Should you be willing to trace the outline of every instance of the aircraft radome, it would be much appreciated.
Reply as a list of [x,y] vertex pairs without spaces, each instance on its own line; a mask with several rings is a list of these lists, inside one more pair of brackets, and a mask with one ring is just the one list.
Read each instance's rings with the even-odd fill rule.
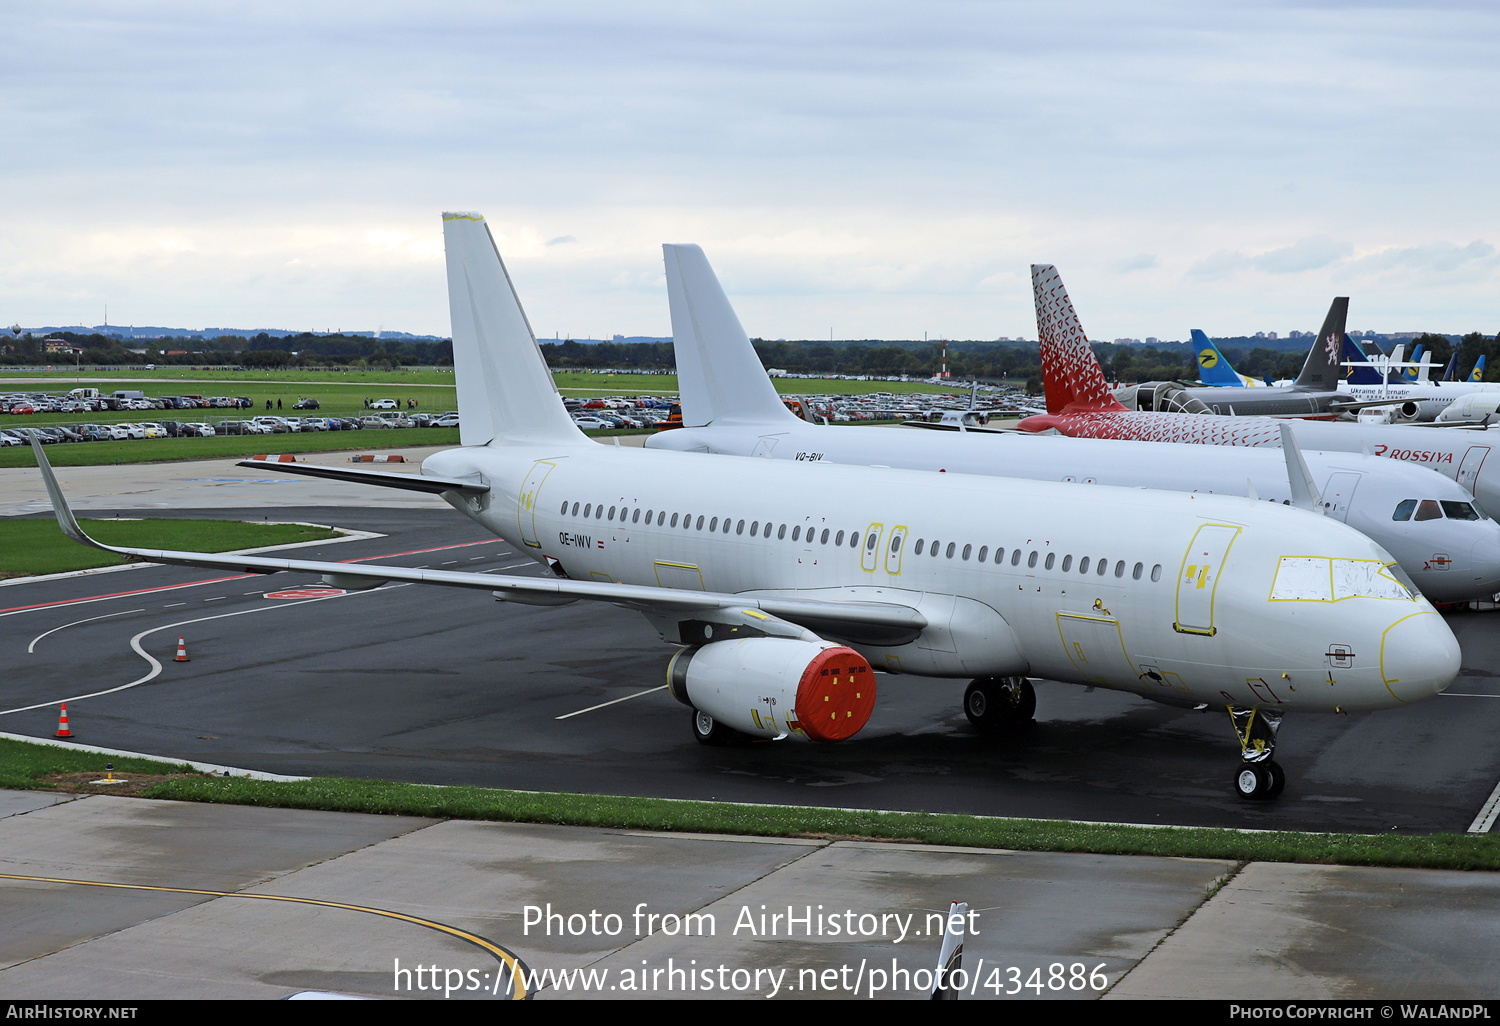
[[1385,710],[1434,696],[1450,684],[1459,669],[1460,649],[1444,621],[1374,542],[1338,521],[1308,511],[1237,498],[787,461],[745,460],[597,445],[568,419],[483,218],[459,212],[443,216],[462,444],[423,461],[424,486],[557,574],[549,580],[375,565],[110,547],[89,540],[72,517],[39,444],[33,445],[60,523],[73,539],[154,562],[255,572],[310,572],[342,587],[374,587],[386,580],[470,588],[510,601],[552,604],[591,599],[638,609],[678,652],[667,666],[672,694],[688,705],[697,739],[715,744],[732,731],[762,739],[845,740],[864,726],[875,700],[874,670],[971,679],[965,710],[983,729],[1030,721],[1035,701],[1027,676],[1122,690],[1178,705],[1228,707],[1242,748],[1233,786],[1247,799],[1274,797],[1285,779],[1271,755],[1283,713]]
[[[1300,463],[1292,451],[1068,438],[1009,432],[935,432],[873,427],[815,425],[790,413],[774,389],[700,246],[666,245],[664,253],[684,426],[649,437],[647,448],[1002,476],[1048,481],[1158,488],[1182,492],[1245,495],[1317,509],[1360,530],[1393,555],[1419,589],[1434,603],[1488,599],[1500,591],[1500,525],[1475,507],[1467,493],[1452,481],[1416,466],[1357,453],[1305,452]],[[1311,486],[1294,490],[1304,463],[1311,476]]]

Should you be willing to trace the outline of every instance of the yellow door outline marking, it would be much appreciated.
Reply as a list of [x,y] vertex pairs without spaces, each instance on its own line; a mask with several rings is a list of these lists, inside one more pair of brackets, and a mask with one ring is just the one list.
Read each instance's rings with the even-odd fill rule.
[[[654,570],[659,587],[672,589],[673,585],[661,581],[661,571],[663,567],[696,573],[698,577],[699,590],[706,590],[702,577],[702,572],[698,565],[658,560],[654,562]],[[679,588],[675,590],[692,590]]]
[[[535,510],[537,496],[543,483],[551,472],[556,469],[557,463],[549,461],[537,461],[526,476],[519,494],[517,512],[519,529],[523,544],[529,547],[540,548],[541,544],[537,536],[535,524]],[[526,516],[530,513],[529,522]]]
[[384,909],[316,899],[249,892],[180,888],[11,874],[0,874],[0,879],[131,890],[286,902],[359,912],[413,924],[449,935],[486,951],[510,972],[514,987],[512,1000],[528,1000],[532,995],[527,991],[526,978],[531,972],[518,957],[499,945],[480,936],[446,924]]
[[[1181,633],[1210,637],[1216,635],[1217,629],[1213,622],[1217,588],[1230,551],[1244,528],[1238,525],[1221,523],[1203,523],[1195,532],[1181,562],[1174,598],[1174,630]],[[1187,559],[1192,557],[1201,533],[1212,528],[1219,528],[1233,531],[1220,554],[1208,605],[1209,623],[1206,628],[1197,626],[1184,626],[1181,621],[1181,598],[1184,583],[1196,579],[1193,590],[1199,590],[1205,587],[1211,564],[1188,564]]]
[[892,529],[891,536],[892,540],[898,537],[902,540],[896,552],[892,553],[890,548],[891,542],[885,543],[885,570],[888,575],[899,576],[901,572],[908,531],[908,525],[897,525]]
[[[879,522],[872,522],[860,536],[861,566],[864,571],[873,573],[881,566],[881,548],[884,537],[884,524]],[[876,543],[873,549],[868,547],[868,538],[871,533],[876,534]]]

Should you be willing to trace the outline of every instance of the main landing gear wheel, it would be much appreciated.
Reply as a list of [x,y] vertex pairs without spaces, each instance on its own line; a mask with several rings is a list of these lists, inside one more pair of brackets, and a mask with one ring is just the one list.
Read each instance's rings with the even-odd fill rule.
[[1026,677],[990,677],[973,680],[966,690],[964,698],[964,711],[970,722],[983,733],[998,733],[1018,729],[1030,723],[1035,713],[1036,702],[1034,690]]
[[742,735],[738,732],[718,722],[710,715],[696,709],[690,709],[690,718],[693,735],[700,744],[711,746],[724,746],[732,743]]
[[1241,766],[1235,775],[1235,788],[1240,797],[1251,801],[1275,799],[1282,791],[1285,783],[1285,774],[1280,765],[1272,760],[1260,763],[1246,763]]

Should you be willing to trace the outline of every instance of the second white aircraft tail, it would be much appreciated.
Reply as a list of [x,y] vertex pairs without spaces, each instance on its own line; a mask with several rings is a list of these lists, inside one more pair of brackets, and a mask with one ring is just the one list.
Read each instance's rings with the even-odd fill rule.
[[464,446],[483,445],[493,441],[576,442],[585,438],[566,412],[483,216],[470,212],[444,212],[443,217],[454,363],[460,418],[460,441]]
[[697,427],[713,423],[762,423],[797,419],[782,403],[701,248],[691,244],[665,244],[664,253],[674,345],[684,426]]

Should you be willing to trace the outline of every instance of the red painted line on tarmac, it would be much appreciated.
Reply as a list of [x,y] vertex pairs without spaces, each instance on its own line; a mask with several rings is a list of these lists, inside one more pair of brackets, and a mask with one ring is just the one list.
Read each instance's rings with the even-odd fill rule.
[[[0,609],[0,616],[31,610],[58,607],[193,587],[213,583],[268,576],[264,574],[240,574],[179,584],[111,593]],[[499,543],[504,544],[503,539],[495,538],[473,542],[364,557],[336,562],[345,563],[360,562],[488,544]]]

